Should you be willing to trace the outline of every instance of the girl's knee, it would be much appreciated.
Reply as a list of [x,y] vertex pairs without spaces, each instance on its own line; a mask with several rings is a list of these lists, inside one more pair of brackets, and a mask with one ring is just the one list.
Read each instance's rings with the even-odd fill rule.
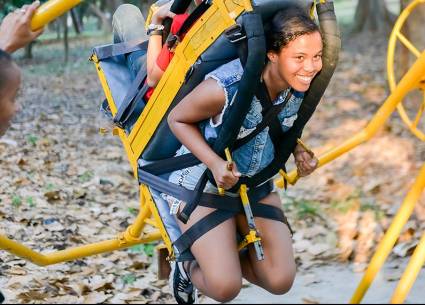
[[291,268],[285,270],[281,272],[274,272],[269,275],[267,279],[266,288],[269,292],[277,295],[281,295],[287,293],[291,288],[295,279],[296,270],[295,266]]
[[238,295],[242,287],[242,280],[241,276],[237,277],[238,276],[230,276],[226,275],[226,276],[222,275],[221,277],[216,277],[213,279],[210,278],[208,281],[210,290],[212,293],[211,297],[217,301],[222,303],[231,301]]

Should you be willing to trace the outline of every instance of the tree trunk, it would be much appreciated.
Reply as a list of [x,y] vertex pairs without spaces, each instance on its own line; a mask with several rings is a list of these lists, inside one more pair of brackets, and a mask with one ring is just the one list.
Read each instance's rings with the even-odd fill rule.
[[74,29],[77,34],[81,34],[82,30],[82,24],[80,22],[80,18],[78,16],[78,11],[74,9],[70,10],[72,21],[74,28]]
[[68,29],[67,20],[68,14],[66,14],[60,18],[62,18],[63,29],[64,31],[64,58],[65,62],[68,62],[69,58],[69,44]]
[[359,32],[363,31],[372,32],[388,32],[391,28],[396,18],[387,8],[384,0],[358,0],[354,20],[353,32]]
[[92,3],[90,3],[89,6],[90,9],[93,14],[98,18],[101,23],[102,30],[105,32],[109,32],[108,33],[112,31],[112,26],[110,20],[103,12],[99,7]]

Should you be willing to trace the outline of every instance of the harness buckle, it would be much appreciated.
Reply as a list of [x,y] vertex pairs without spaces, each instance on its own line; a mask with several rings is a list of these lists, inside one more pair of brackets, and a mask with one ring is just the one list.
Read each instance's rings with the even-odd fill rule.
[[173,52],[177,46],[180,41],[180,40],[179,36],[175,35],[172,35],[168,37],[166,42],[167,44],[167,46],[170,52]]
[[246,34],[241,25],[239,24],[235,24],[226,30],[225,33],[226,38],[232,43],[235,43],[247,38]]

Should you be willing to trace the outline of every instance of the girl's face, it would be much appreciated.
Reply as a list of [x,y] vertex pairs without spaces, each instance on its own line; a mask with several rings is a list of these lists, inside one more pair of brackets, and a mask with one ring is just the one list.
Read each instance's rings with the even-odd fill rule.
[[314,33],[302,35],[292,41],[278,53],[272,52],[273,51],[268,52],[268,56],[274,68],[276,75],[285,87],[291,87],[297,91],[304,92],[308,90],[313,79],[322,68],[322,51],[323,47],[321,34],[318,32],[314,32]]
[[7,79],[2,89],[0,89],[0,137],[3,136],[9,127],[12,119],[15,115],[18,110],[18,106],[15,100],[17,95],[21,80],[21,74],[19,68],[14,64],[7,70]]

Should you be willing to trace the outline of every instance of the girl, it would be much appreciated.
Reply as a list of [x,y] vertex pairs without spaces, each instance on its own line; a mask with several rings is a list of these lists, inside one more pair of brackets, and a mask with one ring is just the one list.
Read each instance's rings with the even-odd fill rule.
[[[226,302],[237,296],[242,287],[242,277],[274,294],[285,294],[291,287],[295,277],[296,267],[293,255],[289,225],[282,222],[261,218],[254,219],[261,236],[266,260],[257,261],[254,249],[250,244],[248,253],[238,251],[236,241],[236,231],[245,236],[249,230],[244,216],[239,215],[234,218],[226,221],[209,231],[193,243],[191,251],[196,260],[191,262],[177,263],[172,272],[172,288],[178,303],[193,303],[197,295],[194,286],[204,294],[220,302]],[[203,164],[173,172],[169,178],[171,182],[193,189],[206,167],[210,169],[218,186],[228,191],[236,184],[241,176],[252,176],[262,170],[273,160],[274,152],[272,141],[266,128],[247,143],[233,152],[233,166],[228,167],[228,162],[216,154],[208,144],[217,134],[236,93],[243,71],[240,61],[237,59],[222,66],[207,75],[203,81],[170,112],[168,122],[171,129],[184,146],[179,150],[178,154],[192,152]],[[293,94],[278,115],[283,132],[288,131],[294,123],[305,92],[309,89],[311,82],[322,67],[322,38],[318,27],[300,6],[278,11],[265,31],[267,44],[267,57],[261,80],[265,85],[271,101],[275,104],[282,103],[288,94]],[[318,160],[298,144],[293,153],[300,177],[308,175],[318,166]],[[238,136],[243,137],[252,132],[262,119],[262,106],[258,99],[254,97],[249,112],[245,118]],[[187,224],[179,223],[182,232],[187,231],[192,225],[205,216],[213,212],[212,208],[197,206]],[[261,203],[281,208],[281,203],[277,192],[271,192],[262,199]],[[204,192],[217,193],[217,188],[208,183]],[[165,196],[174,207],[176,200],[169,196]],[[227,192],[231,197],[238,195]]]

